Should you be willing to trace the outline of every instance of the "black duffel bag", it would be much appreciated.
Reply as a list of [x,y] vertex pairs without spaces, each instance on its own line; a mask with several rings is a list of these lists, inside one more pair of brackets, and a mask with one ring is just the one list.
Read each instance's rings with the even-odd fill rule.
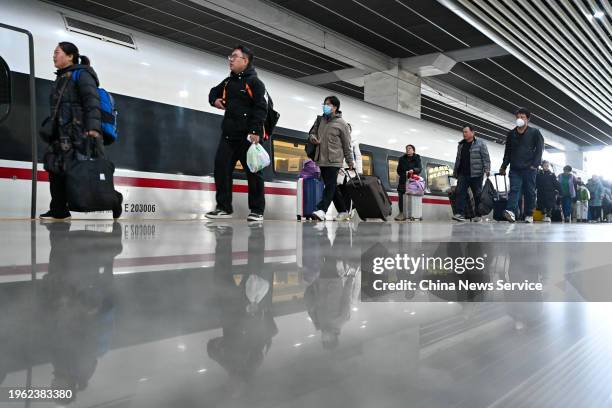
[[70,165],[66,170],[66,186],[69,210],[79,212],[107,211],[112,210],[117,204],[118,196],[114,188],[113,176],[115,168],[114,164],[110,161],[104,158],[102,154],[92,154],[89,145],[92,144],[88,136],[86,154],[76,153],[74,159]]

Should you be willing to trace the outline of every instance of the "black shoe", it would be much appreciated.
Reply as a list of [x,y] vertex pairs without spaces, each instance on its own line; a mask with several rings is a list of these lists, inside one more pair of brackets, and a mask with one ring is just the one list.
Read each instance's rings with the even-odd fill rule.
[[121,193],[117,192],[118,198],[118,202],[112,211],[113,213],[113,219],[117,219],[121,217],[122,213],[123,205],[122,207],[123,200],[123,196]]
[[51,211],[39,215],[40,220],[49,220],[62,221],[71,219],[71,215],[70,212],[66,211],[62,213],[55,213]]
[[227,212],[223,210],[219,209],[215,209],[215,210],[209,212],[205,214],[205,217],[211,219],[230,219],[232,218],[232,214],[231,212]]

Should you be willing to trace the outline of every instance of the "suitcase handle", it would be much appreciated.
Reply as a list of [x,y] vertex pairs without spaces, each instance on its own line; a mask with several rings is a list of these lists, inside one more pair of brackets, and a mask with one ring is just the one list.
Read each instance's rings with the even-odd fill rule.
[[357,178],[361,185],[361,179],[358,172],[354,168],[353,170],[355,174],[355,177],[351,177],[350,173],[350,169],[346,169],[342,168],[339,170],[342,171],[345,175],[345,179],[343,184],[346,184],[346,178],[352,179]]
[[508,191],[507,181],[505,175],[503,175],[499,173],[495,173],[494,176],[496,189],[498,194],[500,193],[498,182],[498,178],[499,176],[503,177],[504,183],[504,188],[505,186],[504,192],[507,193]]

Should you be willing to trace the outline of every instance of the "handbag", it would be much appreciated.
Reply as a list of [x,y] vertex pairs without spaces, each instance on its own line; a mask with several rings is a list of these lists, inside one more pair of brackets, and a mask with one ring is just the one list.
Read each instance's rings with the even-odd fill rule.
[[[305,148],[305,152],[308,158],[309,158],[314,161],[315,161],[316,151],[317,145],[313,143],[310,139],[310,135],[307,140]],[[321,116],[317,116],[316,122],[315,123],[311,129],[309,133],[309,135],[311,134],[314,129],[318,129],[321,120]]]
[[68,78],[63,85],[60,91],[59,96],[54,108],[52,115],[45,118],[42,123],[39,130],[39,134],[45,143],[50,143],[53,136],[53,133],[57,116],[58,108],[67,85],[70,81]]

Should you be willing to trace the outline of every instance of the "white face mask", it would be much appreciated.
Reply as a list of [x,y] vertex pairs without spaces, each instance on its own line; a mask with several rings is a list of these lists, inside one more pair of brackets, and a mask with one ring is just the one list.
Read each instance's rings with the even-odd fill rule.
[[520,128],[524,126],[525,125],[525,121],[523,119],[519,118],[517,119],[516,120],[516,126]]

